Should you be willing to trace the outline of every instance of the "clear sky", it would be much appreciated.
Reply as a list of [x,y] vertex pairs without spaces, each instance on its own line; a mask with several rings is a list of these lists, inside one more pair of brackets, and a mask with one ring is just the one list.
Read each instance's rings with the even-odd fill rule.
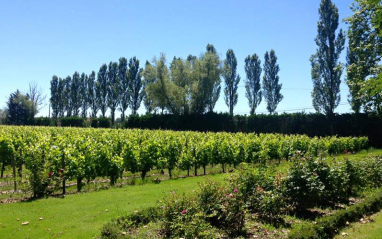
[[[285,97],[277,108],[277,112],[313,111],[311,96],[312,87],[310,57],[316,50],[314,39],[317,34],[318,11],[320,0],[222,0],[218,1],[194,0],[144,0],[140,1],[120,0],[96,0],[36,1],[14,0],[2,2],[0,10],[0,108],[5,107],[8,96],[16,90],[27,91],[29,82],[35,82],[45,91],[48,100],[50,96],[50,81],[53,75],[64,77],[71,75],[76,71],[88,74],[93,70],[97,72],[102,64],[117,61],[121,57],[129,58],[135,56],[140,60],[143,68],[144,62],[164,52],[169,63],[174,56],[185,58],[190,54],[200,56],[208,43],[213,44],[223,60],[227,49],[234,49],[238,62],[238,72],[242,79],[239,85],[239,98],[234,114],[248,114],[249,110],[244,87],[245,74],[244,67],[244,60],[247,55],[257,53],[263,62],[265,52],[274,49],[278,58],[280,82],[283,86],[281,92]],[[347,26],[341,20],[353,14],[349,8],[352,0],[333,0],[339,10],[341,28],[346,30]],[[341,86],[341,104],[335,111],[341,113],[350,112],[350,107],[347,101],[348,87],[343,81],[344,71]],[[215,108],[216,112],[228,112],[228,107],[224,104],[223,90]],[[266,113],[266,105],[264,98],[256,113]],[[38,115],[48,116],[48,105]],[[345,63],[346,50],[343,50],[341,61]],[[142,103],[139,113],[146,112]]]

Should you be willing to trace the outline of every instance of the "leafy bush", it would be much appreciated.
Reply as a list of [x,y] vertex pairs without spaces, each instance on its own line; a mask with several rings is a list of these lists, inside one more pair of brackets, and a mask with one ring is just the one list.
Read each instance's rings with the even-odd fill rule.
[[51,121],[54,121],[47,117],[36,117],[35,119],[34,117],[34,121],[33,125],[40,126],[48,126],[52,125]]
[[365,160],[366,164],[367,165],[363,165],[364,167],[364,179],[367,184],[368,187],[381,187],[382,185],[382,156],[376,156],[378,157],[373,157],[369,159]]
[[61,118],[61,126],[66,127],[84,127],[85,123],[85,122],[84,118],[76,117],[77,116],[73,116],[71,117],[67,117]]
[[163,207],[162,230],[166,237],[174,237],[176,238],[180,237],[193,238],[208,238],[202,236],[204,231],[207,229],[212,229],[211,225],[205,222],[203,213],[199,213],[198,211],[196,198],[189,196],[172,194],[170,198],[166,199]]
[[291,205],[296,207],[297,210],[304,210],[316,206],[324,206],[329,204],[327,203],[335,203],[343,201],[347,201],[350,196],[354,194],[355,189],[357,186],[356,180],[358,179],[357,173],[355,169],[349,161],[335,165],[331,167],[322,158],[315,160],[311,158],[303,158],[295,160],[292,167],[289,171],[285,183],[286,188],[285,193],[289,200]]
[[236,188],[245,204],[245,208],[249,211],[258,215],[258,218],[266,222],[277,222],[280,218],[281,213],[285,207],[285,202],[283,194],[282,195],[283,190],[282,175],[276,173],[274,169],[262,168],[249,168],[240,170],[237,174],[233,175],[230,180],[230,188]]
[[98,123],[98,126],[96,127],[103,128],[110,128],[111,126],[111,120],[109,118],[103,117],[101,117],[97,119]]
[[99,118],[92,118],[91,120],[91,124],[90,124],[92,128],[110,128],[111,126],[111,120],[109,118],[105,117],[101,117]]

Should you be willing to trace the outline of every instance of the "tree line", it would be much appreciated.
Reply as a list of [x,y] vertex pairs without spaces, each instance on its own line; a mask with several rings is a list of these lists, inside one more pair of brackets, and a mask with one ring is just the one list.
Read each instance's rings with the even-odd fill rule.
[[129,107],[134,115],[137,111],[143,98],[143,91],[142,70],[139,66],[139,60],[135,57],[128,59],[121,57],[118,62],[110,62],[109,65],[103,64],[100,68],[97,74],[93,71],[88,75],[84,73],[80,74],[76,72],[71,76],[64,78],[60,78],[54,75],[51,81],[51,95],[50,102],[52,110],[52,118],[58,118],[74,116],[87,118],[89,109],[91,117],[96,117],[99,111],[103,117],[106,117],[106,111],[110,108],[112,123],[115,119],[115,113],[118,108],[122,113],[121,118],[124,119],[126,111]]
[[[238,101],[237,89],[241,78],[237,72],[237,59],[232,48],[227,51],[225,61],[221,60],[213,44],[208,44],[205,52],[199,57],[190,54],[186,59],[174,56],[168,68],[166,58],[163,52],[158,58],[154,57],[151,62],[146,61],[144,68],[140,68],[139,61],[136,57],[131,58],[127,65],[127,60],[123,57],[117,62],[111,62],[107,65],[103,64],[96,75],[94,71],[89,75],[76,73],[63,79],[53,75],[51,82],[51,96],[52,118],[58,118],[74,116],[87,117],[87,113],[90,109],[90,116],[94,118],[100,110],[103,118],[109,109],[112,122],[114,122],[116,109],[121,112],[121,119],[125,120],[125,112],[129,107],[133,115],[137,113],[142,101],[148,113],[164,112],[177,115],[200,114],[213,111],[221,92],[221,76],[224,80],[224,99],[231,115]],[[275,51],[265,52],[263,86],[260,87],[261,62],[257,54],[245,58],[245,71],[247,76],[246,85],[246,95],[253,115],[263,96],[268,105],[269,113],[275,112],[277,105],[282,99],[280,92],[281,86],[278,75],[279,68]]]
[[[233,115],[234,108],[238,102],[238,85],[241,79],[237,71],[237,59],[233,50],[229,48],[223,61],[212,44],[208,44],[205,52],[199,56],[189,55],[186,59],[175,57],[168,65],[165,53],[140,67],[138,58],[134,57],[129,60],[123,57],[117,62],[102,65],[97,74],[94,70],[89,74],[75,72],[72,76],[64,78],[53,76],[50,89],[51,93],[50,102],[53,118],[76,116],[85,117],[96,117],[100,111],[102,117],[106,117],[106,112],[110,110],[111,120],[115,121],[117,109],[121,112],[121,120],[125,119],[126,110],[130,109],[135,115],[143,102],[147,113],[168,113],[176,115],[201,114],[212,112],[220,96],[223,81],[224,99],[230,115]],[[346,81],[350,92],[348,99],[354,113],[364,112],[378,114],[382,114],[382,68],[380,63],[382,54],[382,16],[379,0],[355,0],[352,5],[353,16],[346,18],[345,21],[349,26],[347,33],[338,29],[339,23],[338,8],[329,0],[322,0],[319,9],[319,20],[317,24],[316,51],[310,58],[313,88],[312,95],[312,103],[315,110],[324,114],[331,118],[340,102],[340,86],[342,73],[346,65]],[[275,51],[265,52],[263,66],[258,54],[248,55],[245,59],[245,93],[251,115],[255,114],[256,109],[263,99],[266,101],[268,113],[273,114],[283,97],[281,93],[282,86],[279,82],[279,68]],[[340,54],[344,50],[346,34],[349,41],[345,66],[339,60]],[[7,121],[12,122],[8,116],[12,111],[10,101],[20,96],[19,101],[24,102],[21,95],[17,91],[8,101]],[[35,114],[37,110],[31,110]]]

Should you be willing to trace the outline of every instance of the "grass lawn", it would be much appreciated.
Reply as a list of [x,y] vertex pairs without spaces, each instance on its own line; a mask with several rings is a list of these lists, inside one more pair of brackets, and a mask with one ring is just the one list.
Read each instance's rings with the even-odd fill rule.
[[375,214],[371,216],[369,221],[369,217],[363,220],[367,223],[363,223],[359,222],[350,224],[350,226],[341,231],[335,238],[336,239],[344,238],[361,239],[382,239],[382,211],[380,212]]
[[[9,238],[91,238],[99,235],[101,227],[112,218],[150,206],[154,206],[158,200],[162,199],[168,195],[173,191],[181,192],[191,192],[198,187],[197,184],[203,181],[208,177],[220,181],[226,176],[222,174],[205,176],[191,177],[183,179],[169,180],[164,181],[159,184],[151,184],[123,187],[89,193],[68,195],[63,198],[54,198],[42,199],[30,202],[14,203],[0,205],[0,234],[2,239]],[[26,220],[30,224],[21,226]],[[42,220],[38,220],[41,216]]]

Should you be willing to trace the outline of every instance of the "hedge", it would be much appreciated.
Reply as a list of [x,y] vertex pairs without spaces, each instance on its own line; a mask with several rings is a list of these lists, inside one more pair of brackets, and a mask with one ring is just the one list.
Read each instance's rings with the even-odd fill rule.
[[300,113],[273,115],[264,115],[264,114],[248,116],[239,115],[231,116],[225,113],[208,113],[200,115],[176,115],[166,114],[160,115],[154,114],[140,115],[130,115],[125,124],[125,128],[158,129],[179,130],[184,131],[191,130],[189,131],[236,132],[277,133],[286,134],[305,134],[311,137],[318,136],[326,136],[337,135],[341,137],[354,136],[367,136],[371,145],[375,147],[382,147],[382,116],[362,114],[341,114],[335,115],[331,121],[324,114],[312,114]]

